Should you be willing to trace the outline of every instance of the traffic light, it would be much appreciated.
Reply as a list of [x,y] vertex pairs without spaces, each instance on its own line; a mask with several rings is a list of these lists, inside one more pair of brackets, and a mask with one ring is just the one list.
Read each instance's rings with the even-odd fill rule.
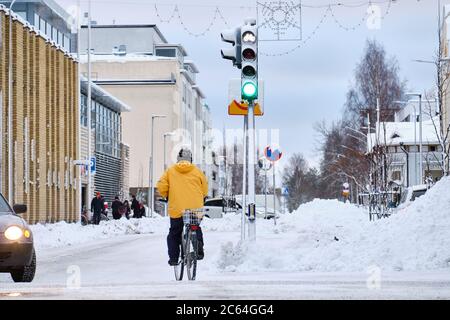
[[232,48],[222,49],[221,52],[222,58],[229,60],[232,60],[234,66],[241,69],[241,59],[242,61],[241,52],[241,32],[240,28],[235,28],[231,29],[224,30],[221,34],[221,40],[228,43],[232,43],[233,47]]
[[241,83],[242,99],[250,102],[256,100],[258,97],[258,49],[258,32],[255,19],[248,19],[240,30],[241,48],[242,66]]

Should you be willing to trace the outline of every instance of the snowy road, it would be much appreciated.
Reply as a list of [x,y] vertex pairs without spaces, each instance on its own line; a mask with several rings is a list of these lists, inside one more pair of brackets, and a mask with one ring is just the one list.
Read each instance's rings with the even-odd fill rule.
[[[213,257],[220,249],[220,239],[227,238],[235,241],[239,236],[238,232],[214,232],[207,234],[206,253],[205,260],[201,262],[197,281],[193,282],[184,281],[180,283],[174,280],[172,271],[167,264],[165,237],[161,234],[121,236],[92,243],[53,249],[38,250],[38,269],[35,280],[32,284],[14,284],[8,274],[0,274],[0,299],[182,299],[437,299],[450,299],[450,275],[448,271],[416,272],[394,272],[381,274],[380,288],[369,289],[367,283],[368,274],[360,273],[275,272],[254,273],[218,272],[216,268],[211,267]],[[66,283],[73,284],[74,275],[70,272],[80,270],[80,288],[68,288]]]

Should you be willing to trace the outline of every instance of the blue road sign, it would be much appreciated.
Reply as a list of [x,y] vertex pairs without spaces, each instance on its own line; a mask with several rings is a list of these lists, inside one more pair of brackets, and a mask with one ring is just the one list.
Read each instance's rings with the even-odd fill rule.
[[90,168],[91,166],[91,174],[95,175],[96,171],[96,157],[92,157],[91,160],[90,164],[91,162]]

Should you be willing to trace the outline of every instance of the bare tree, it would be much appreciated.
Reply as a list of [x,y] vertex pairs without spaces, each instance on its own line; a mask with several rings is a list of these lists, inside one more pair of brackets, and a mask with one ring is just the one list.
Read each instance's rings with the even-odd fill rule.
[[344,119],[357,127],[362,127],[369,112],[371,122],[375,124],[376,118],[377,99],[380,105],[380,121],[392,121],[394,117],[395,112],[399,110],[398,106],[394,101],[399,100],[403,97],[406,84],[406,81],[399,80],[399,68],[397,60],[394,58],[387,59],[385,49],[374,40],[367,40],[365,52],[355,71],[355,86],[348,91],[345,107]]

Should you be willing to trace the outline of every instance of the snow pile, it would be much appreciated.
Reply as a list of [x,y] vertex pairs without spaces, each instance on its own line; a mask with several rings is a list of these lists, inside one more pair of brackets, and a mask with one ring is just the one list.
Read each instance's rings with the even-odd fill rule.
[[224,243],[220,252],[216,258],[216,265],[219,271],[253,272],[258,271],[357,271],[364,272],[375,266],[387,270],[424,270],[450,267],[450,178],[442,180],[425,195],[391,217],[374,222],[369,222],[367,211],[352,205],[330,200],[317,200],[301,206],[297,211],[291,214],[282,215],[277,226],[272,228],[269,221],[257,221],[257,242],[253,244],[238,244],[234,246],[231,242]]
[[123,235],[134,234],[158,234],[167,233],[169,221],[163,218],[156,217],[154,218],[133,219],[127,220],[128,219],[113,220],[102,222],[98,225],[92,225],[82,226],[79,224],[70,224],[65,222],[61,222],[53,224],[38,224],[30,226],[32,230],[35,244],[37,248],[51,248],[74,245],[83,243],[87,243],[94,240],[110,238]]

